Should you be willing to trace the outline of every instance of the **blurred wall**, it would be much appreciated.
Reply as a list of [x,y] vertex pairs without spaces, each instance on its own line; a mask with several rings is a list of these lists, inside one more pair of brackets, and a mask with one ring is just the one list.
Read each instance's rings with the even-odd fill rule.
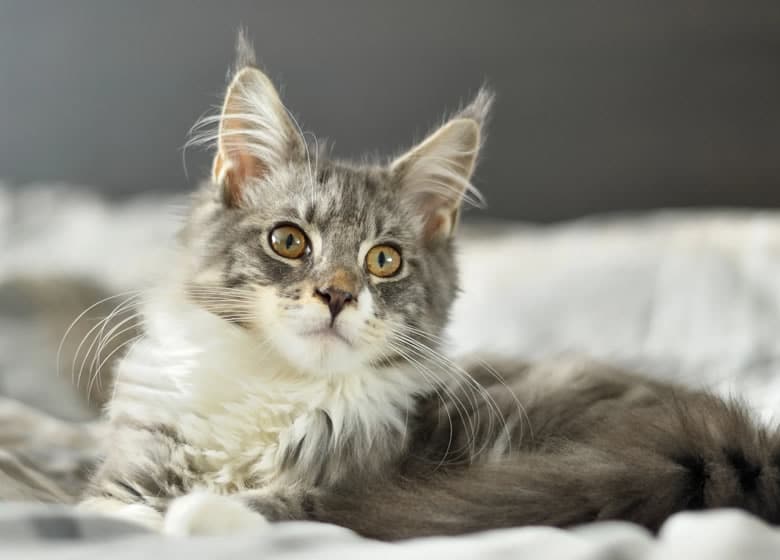
[[772,206],[780,204],[780,0],[537,1],[322,1],[68,0],[0,0],[0,177],[19,185],[32,181],[61,181],[90,185],[115,197],[140,192],[189,189],[207,166],[204,154],[188,154],[189,179],[185,176],[181,150],[189,126],[218,99],[231,58],[235,31],[241,23],[249,28],[262,64],[282,88],[283,98],[306,128],[333,140],[337,156],[398,149],[410,143],[487,79],[499,94],[486,154],[475,183],[486,193],[492,215],[546,221],[596,212],[665,206],[711,205]]

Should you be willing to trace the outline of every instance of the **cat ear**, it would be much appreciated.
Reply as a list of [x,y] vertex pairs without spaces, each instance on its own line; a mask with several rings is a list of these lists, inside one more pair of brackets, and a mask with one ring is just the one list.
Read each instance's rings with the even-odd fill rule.
[[304,152],[303,141],[272,83],[265,74],[253,66],[254,58],[251,48],[241,32],[238,41],[238,52],[236,72],[226,92],[220,119],[217,137],[217,150],[212,169],[212,180],[223,188],[225,202],[232,206],[239,205],[247,181],[262,179]]
[[398,180],[403,196],[410,198],[418,209],[424,221],[424,235],[427,242],[451,236],[458,221],[459,210],[464,199],[478,205],[482,203],[482,197],[470,182],[476,163],[482,139],[482,131],[494,96],[483,87],[472,102],[424,140],[391,164],[391,171]]

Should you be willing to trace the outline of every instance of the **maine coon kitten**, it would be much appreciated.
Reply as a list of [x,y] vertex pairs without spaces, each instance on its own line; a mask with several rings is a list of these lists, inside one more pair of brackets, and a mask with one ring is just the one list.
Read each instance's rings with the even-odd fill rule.
[[113,431],[82,507],[132,520],[175,534],[231,532],[273,521],[305,519],[336,523],[373,537],[389,539],[529,524],[569,525],[599,519],[626,519],[655,529],[674,511],[722,506],[742,507],[774,522],[780,521],[780,436],[755,424],[741,408],[712,396],[652,381],[594,364],[561,361],[535,366],[506,364],[499,375],[481,363],[465,371],[439,354],[437,344],[458,287],[452,240],[462,199],[468,194],[491,96],[485,91],[422,142],[384,166],[328,161],[309,149],[267,77],[254,67],[250,49],[240,40],[239,65],[228,88],[214,140],[217,146],[212,179],[195,195],[172,278],[144,305],[144,335],[118,367],[115,395],[107,410]]

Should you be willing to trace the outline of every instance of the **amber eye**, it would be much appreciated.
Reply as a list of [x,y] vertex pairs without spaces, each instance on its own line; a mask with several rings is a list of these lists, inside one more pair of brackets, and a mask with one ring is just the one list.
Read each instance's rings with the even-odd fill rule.
[[270,244],[273,250],[278,254],[283,257],[291,259],[297,259],[304,255],[308,249],[308,244],[307,239],[303,231],[296,227],[291,225],[283,225],[272,230],[269,237]]
[[399,271],[401,264],[401,256],[398,250],[391,246],[385,245],[377,245],[369,250],[365,258],[366,267],[371,274],[380,277],[389,277],[394,275]]

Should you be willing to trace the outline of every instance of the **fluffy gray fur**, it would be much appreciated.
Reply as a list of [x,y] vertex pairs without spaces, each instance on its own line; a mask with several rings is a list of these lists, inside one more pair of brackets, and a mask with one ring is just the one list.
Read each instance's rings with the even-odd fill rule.
[[[452,234],[462,199],[473,192],[469,183],[492,96],[485,90],[425,142],[392,163],[370,165],[331,161],[307,146],[292,119],[280,112],[275,92],[260,72],[246,68],[256,60],[244,38],[239,40],[239,63],[222,116],[213,120],[220,128],[199,138],[218,143],[213,179],[194,196],[191,216],[181,236],[182,250],[191,266],[181,287],[191,301],[241,330],[252,332],[254,319],[235,301],[217,294],[251,293],[258,288],[272,290],[285,310],[293,312],[309,304],[313,287],[324,285],[340,274],[356,294],[366,289],[375,302],[374,315],[365,322],[399,325],[403,333],[365,365],[367,376],[436,374],[437,383],[422,383],[398,406],[405,423],[336,433],[329,409],[312,410],[305,433],[285,448],[271,487],[260,479],[238,482],[229,496],[272,521],[305,519],[336,523],[373,538],[393,539],[531,524],[565,526],[601,519],[628,519],[654,530],[672,513],[687,509],[740,506],[774,523],[780,522],[780,436],[754,422],[742,407],[705,394],[645,379],[595,363],[560,361],[542,365],[502,364],[497,371],[480,362],[464,371],[438,353],[439,339],[458,288]],[[96,473],[87,497],[147,508],[163,516],[172,500],[199,489],[210,468],[174,421],[162,424],[122,414],[111,417],[114,430],[105,460]],[[317,253],[289,263],[272,252],[266,237],[275,226],[289,223],[318,234]],[[381,283],[355,264],[362,243],[368,239],[396,246],[403,255],[402,273]],[[428,158],[425,149],[443,138],[449,149]],[[250,95],[269,113],[248,116]]]

